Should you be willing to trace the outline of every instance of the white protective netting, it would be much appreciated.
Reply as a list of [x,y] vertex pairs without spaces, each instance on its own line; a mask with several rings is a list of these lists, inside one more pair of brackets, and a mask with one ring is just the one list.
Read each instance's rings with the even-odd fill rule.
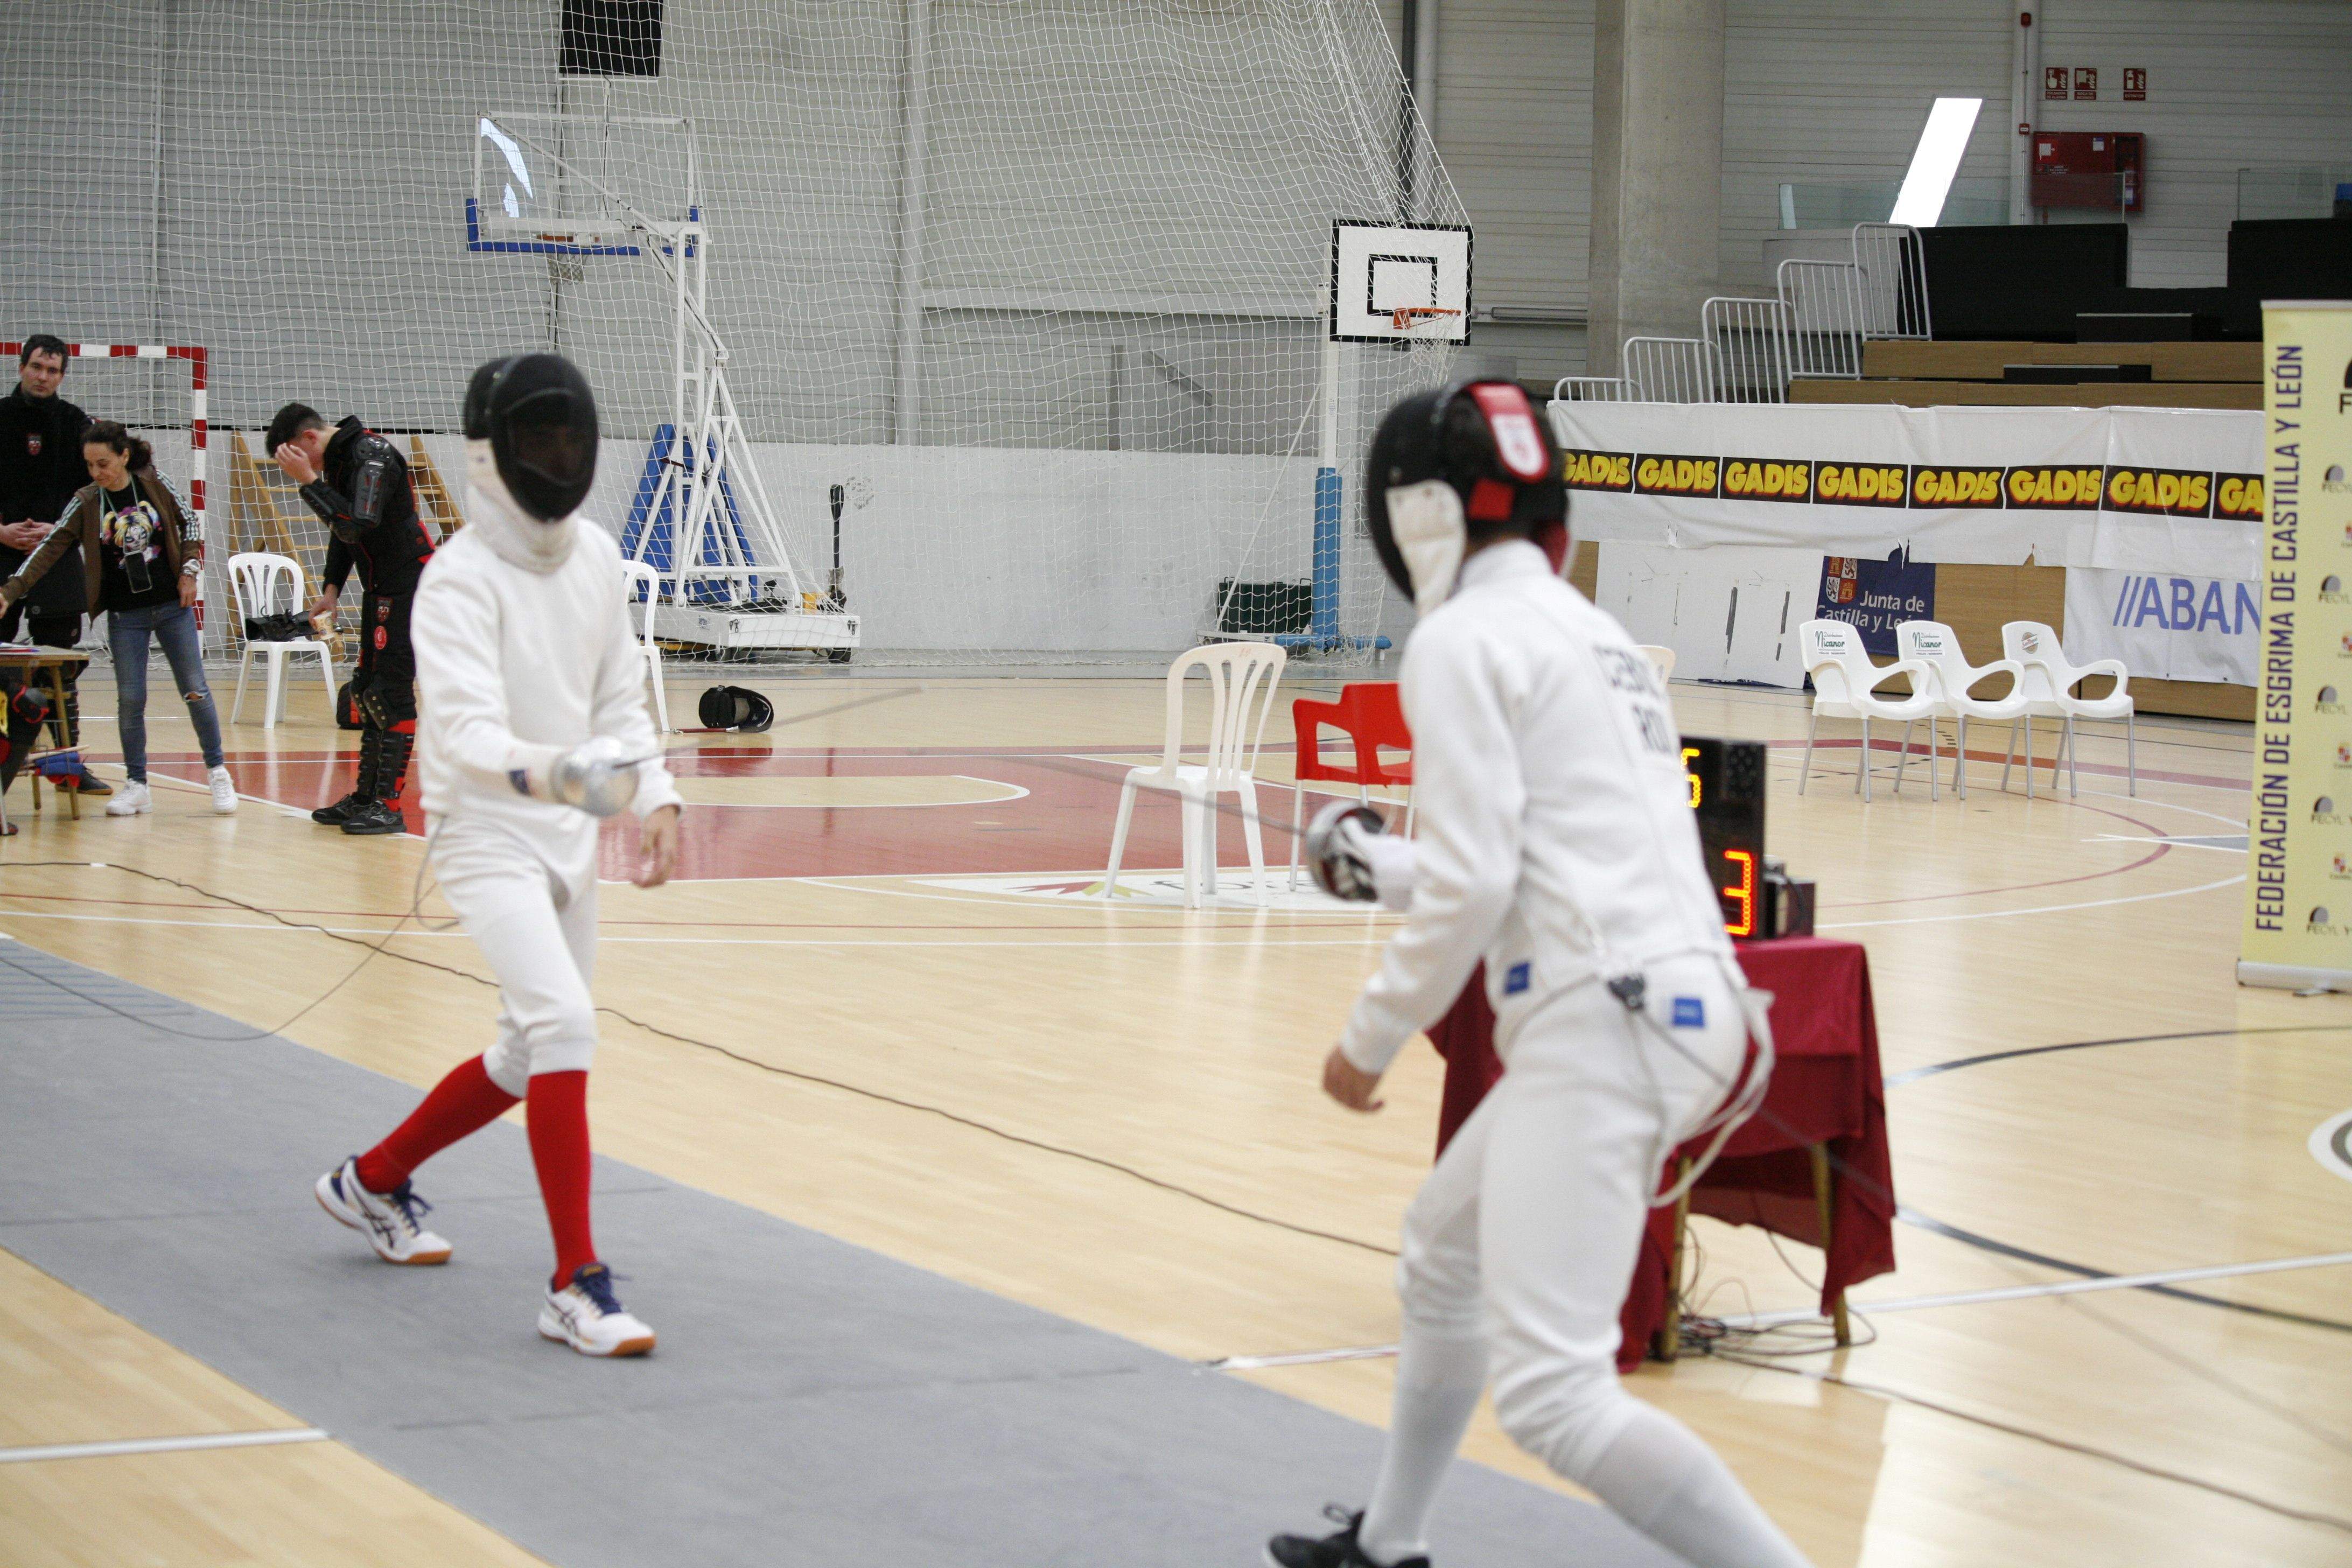
[[[316,554],[318,531],[287,492],[231,491],[272,410],[292,398],[420,443],[453,487],[463,476],[454,433],[464,377],[491,353],[546,345],[577,358],[599,392],[606,443],[593,514],[624,529],[656,434],[676,406],[677,311],[670,283],[648,258],[467,245],[478,150],[499,207],[517,174],[480,122],[551,115],[523,152],[528,225],[606,209],[591,179],[657,217],[685,217],[683,133],[646,121],[690,119],[710,325],[723,341],[742,434],[804,588],[822,588],[833,562],[829,491],[842,485],[845,585],[868,654],[956,658],[1180,648],[1219,628],[1221,584],[1299,584],[1230,604],[1296,621],[1308,603],[1332,221],[1465,221],[1405,93],[1376,0],[87,0],[0,9],[0,125],[12,169],[0,192],[0,266],[10,281],[4,335],[206,345],[211,352],[215,547],[269,542],[254,520],[273,503],[299,553]],[[1449,344],[1339,348],[1337,453],[1346,489],[1338,574],[1325,573],[1321,626],[1352,640],[1372,634],[1384,590],[1360,527],[1360,452],[1381,408],[1444,374]],[[561,72],[567,17],[605,67],[625,54],[615,24],[658,21],[657,76]],[[162,376],[118,409],[85,377],[68,380],[88,407],[152,427],[185,424],[184,390]]]

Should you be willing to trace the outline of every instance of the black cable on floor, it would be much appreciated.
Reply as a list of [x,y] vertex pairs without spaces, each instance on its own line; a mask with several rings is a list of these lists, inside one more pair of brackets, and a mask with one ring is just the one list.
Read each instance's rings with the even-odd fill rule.
[[1916,1406],[2012,1436],[2095,1458],[2156,1478],[2236,1500],[2284,1518],[2352,1533],[2352,1519],[2294,1508],[2221,1483],[2167,1468],[2121,1454],[1969,1411],[1902,1390],[1851,1379],[1833,1373],[1812,1373],[1731,1352],[1702,1339],[1698,1343],[1703,1353],[1752,1369],[1796,1376]]
[[[658,1037],[707,1050],[761,1071],[937,1117],[1012,1143],[1087,1163],[1234,1215],[1297,1234],[1392,1258],[1395,1248],[1253,1211],[1108,1158],[1020,1134],[942,1107],[894,1095],[823,1075],[775,1065],[700,1038],[653,1025],[612,1006],[600,1005],[595,1010]],[[294,1015],[299,1020],[342,988],[374,957],[381,955],[496,989],[497,981],[467,970],[389,949],[399,924],[373,942],[311,922],[293,920],[275,910],[173,877],[116,862],[56,861],[0,861],[0,868],[109,868],[152,880],[274,921],[289,929],[318,933],[370,951],[335,986]],[[0,943],[0,962],[131,1022],[181,1037],[216,1043],[237,1043],[266,1037],[276,1030],[222,1037],[176,1029],[121,1008],[6,957]]]
[[[775,1066],[708,1041],[650,1025],[614,1008],[600,1005],[597,1010],[655,1036],[710,1051],[764,1072],[836,1089],[866,1099],[933,1115],[1010,1142],[1075,1159],[1124,1174],[1158,1189],[1184,1196],[1221,1211],[1297,1234],[1391,1257],[1398,1256],[1396,1249],[1247,1210],[1192,1189],[1158,1178],[1118,1162],[1065,1146],[1026,1137],[927,1102],[915,1101],[819,1075]],[[318,932],[348,943],[370,947],[371,951],[334,989],[340,990],[372,957],[387,952],[402,961],[496,989],[496,981],[461,969],[403,953],[392,953],[387,945],[397,926],[373,944],[311,922],[296,921],[272,910],[208,889],[176,878],[116,863],[97,863],[83,861],[8,862],[26,867],[42,866],[68,868],[115,868],[265,917],[291,929]],[[2330,1445],[2352,1452],[2352,1442],[2305,1421],[2229,1379],[2189,1365],[2185,1357],[2135,1334],[2134,1341],[2169,1363],[2195,1372],[2198,1375],[2273,1414],[2283,1415],[2297,1427]],[[2242,1499],[2283,1514],[2328,1524],[2343,1523],[2345,1529],[2352,1530],[2352,1521],[2338,1521],[2331,1516],[2305,1515],[2207,1483],[2161,1471],[2117,1457],[2116,1462]],[[1905,1211],[1898,1205],[1898,1211],[1914,1217],[1914,1223],[1931,1223],[1957,1237],[1980,1240],[1990,1254],[2042,1263],[2039,1257],[1947,1226],[1916,1211]],[[1872,1191],[1883,1194],[1892,1203],[1894,1197],[1871,1176],[1852,1166],[1836,1153],[1825,1152],[1829,1164],[1841,1174]],[[7,960],[11,965],[136,1023],[161,1026],[79,992],[72,987]],[[2012,1428],[1987,1418],[1973,1417],[1956,1411],[1951,1413],[1984,1425],[2063,1447],[2076,1447],[2024,1428]],[[1867,1391],[1882,1393],[1887,1397],[1906,1399],[1924,1407],[1943,1409],[1930,1401],[1845,1381],[1830,1374],[1821,1374],[1824,1379]],[[1759,1108],[1758,1119],[1796,1139],[1797,1133],[1767,1108]],[[2219,1299],[2192,1296],[2189,1299],[2219,1302]],[[2314,1321],[2317,1326],[2336,1326],[2321,1320]],[[2082,1447],[2082,1452],[2097,1454],[2097,1450]],[[314,1001],[304,1012],[319,1005]],[[1752,1364],[1769,1366],[1760,1361]],[[2084,1272],[2077,1267],[2071,1271]]]

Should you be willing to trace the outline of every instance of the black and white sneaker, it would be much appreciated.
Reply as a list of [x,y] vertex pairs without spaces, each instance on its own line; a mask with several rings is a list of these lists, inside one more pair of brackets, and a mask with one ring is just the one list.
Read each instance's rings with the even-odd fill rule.
[[407,1265],[438,1265],[447,1261],[452,1250],[449,1242],[422,1226],[421,1217],[431,1209],[405,1181],[391,1194],[378,1194],[367,1191],[358,1180],[355,1156],[319,1178],[314,1190],[320,1206],[340,1223],[362,1233],[380,1258],[390,1263]]
[[346,836],[385,836],[404,833],[406,828],[405,819],[398,809],[380,800],[367,800],[354,806],[343,816],[340,824],[341,829]]
[[317,808],[310,813],[311,820],[321,825],[338,826],[350,818],[354,810],[366,804],[370,798],[355,789],[340,799],[329,805]]
[[1333,1534],[1320,1538],[1278,1534],[1268,1542],[1263,1559],[1269,1568],[1430,1568],[1430,1560],[1424,1555],[1416,1555],[1391,1564],[1378,1564],[1362,1552],[1357,1539],[1364,1515],[1360,1511],[1351,1513],[1336,1503],[1325,1507],[1325,1517],[1344,1527]]
[[540,1334],[568,1346],[583,1354],[599,1357],[626,1357],[645,1354],[653,1349],[656,1339],[652,1330],[624,1309],[614,1293],[611,1271],[601,1262],[578,1267],[563,1289],[548,1291],[538,1321]]

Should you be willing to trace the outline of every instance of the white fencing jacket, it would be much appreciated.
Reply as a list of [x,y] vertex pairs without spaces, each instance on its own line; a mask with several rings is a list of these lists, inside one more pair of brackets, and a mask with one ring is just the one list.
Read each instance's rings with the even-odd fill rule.
[[[597,820],[571,806],[522,795],[512,781],[518,772],[541,773],[555,757],[596,735],[614,738],[633,756],[656,756],[662,748],[648,710],[646,666],[628,625],[617,544],[603,529],[571,520],[560,525],[573,534],[569,551],[536,561],[521,548],[498,549],[501,533],[544,527],[512,513],[510,502],[478,485],[468,496],[468,526],[441,544],[425,569],[412,612],[420,697],[419,776],[424,806],[430,816],[496,820],[538,846],[559,865],[593,861]],[[656,760],[642,765],[632,807],[640,817],[681,799],[666,767]]]
[[1518,1026],[1543,1002],[1577,985],[1683,954],[1714,954],[1728,966],[1732,952],[1703,859],[1675,725],[1661,679],[1618,623],[1558,576],[1537,545],[1517,540],[1486,547],[1465,563],[1454,596],[1421,620],[1403,659],[1401,696],[1413,739],[1414,793],[1421,825],[1409,868],[1391,854],[1377,868],[1384,902],[1399,904],[1409,883],[1408,918],[1351,1011],[1340,1045],[1350,1061],[1367,1072],[1383,1072],[1405,1042],[1445,1014],[1482,957],[1497,1020],[1496,1050],[1506,1056]]

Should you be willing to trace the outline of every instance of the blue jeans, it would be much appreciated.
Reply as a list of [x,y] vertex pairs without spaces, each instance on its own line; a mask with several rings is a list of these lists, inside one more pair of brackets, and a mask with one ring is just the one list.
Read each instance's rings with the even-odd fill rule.
[[202,659],[200,635],[194,610],[176,603],[108,612],[107,619],[118,692],[118,726],[129,778],[137,783],[147,779],[145,713],[150,633],[160,643],[188,709],[208,769],[225,765],[220,731]]

